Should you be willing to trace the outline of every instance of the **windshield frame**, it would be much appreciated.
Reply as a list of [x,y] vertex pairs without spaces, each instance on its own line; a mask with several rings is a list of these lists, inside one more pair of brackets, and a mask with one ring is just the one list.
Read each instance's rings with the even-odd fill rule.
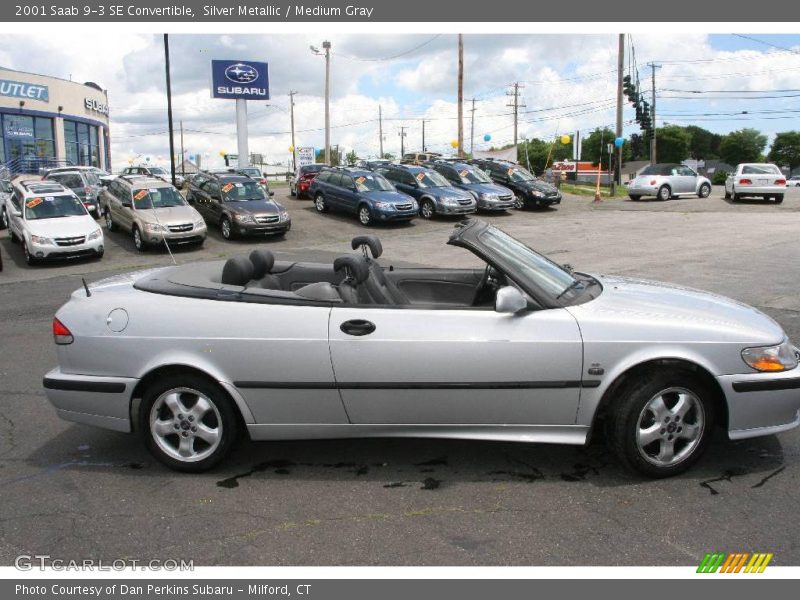
[[[150,188],[135,188],[131,190],[131,208],[136,211],[147,211],[154,210],[157,208],[172,208],[187,205],[186,201],[179,192],[170,186],[160,186],[162,187]],[[170,190],[182,201],[178,204],[172,204],[165,206],[155,206],[150,193],[152,190],[158,191],[163,190]],[[147,198],[151,204],[147,207],[138,207],[137,204],[136,195],[143,191],[147,191]],[[140,199],[144,201],[144,197]]]
[[[218,183],[223,202],[228,203],[237,203],[248,202],[267,201],[269,200],[262,186],[256,181],[246,176],[242,175],[243,180],[230,180],[226,181],[220,180]],[[260,195],[257,197],[233,198],[229,196],[228,192],[223,190],[227,185],[231,185],[235,188],[245,187],[246,188],[252,188]]]

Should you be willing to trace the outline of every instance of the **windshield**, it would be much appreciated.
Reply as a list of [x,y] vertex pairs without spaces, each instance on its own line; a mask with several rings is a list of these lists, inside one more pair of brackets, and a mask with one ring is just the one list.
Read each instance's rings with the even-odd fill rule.
[[151,167],[150,170],[151,173],[157,175],[167,175],[167,173],[163,168],[157,167]]
[[257,201],[264,200],[266,197],[262,188],[256,181],[249,180],[223,183],[221,186],[224,200],[230,202]]
[[240,172],[248,176],[252,177],[261,178],[261,173],[257,167],[246,167],[240,169]]
[[742,167],[742,174],[782,174],[778,167],[774,165],[770,164],[765,164],[761,165],[746,165]]
[[300,168],[300,174],[315,173],[319,172],[327,165],[319,164],[312,165],[305,165]]
[[170,187],[163,187],[159,188],[141,189],[134,191],[133,200],[135,210],[143,210],[157,208],[165,208],[186,205],[183,197],[174,189]]
[[479,241],[494,253],[503,259],[511,267],[510,271],[518,278],[523,286],[527,283],[532,287],[541,289],[553,297],[557,297],[570,287],[575,285],[577,280],[567,271],[552,261],[532,250],[522,243],[500,230],[490,226],[478,236]]
[[451,185],[447,179],[437,172],[432,170],[424,170],[413,174],[420,188],[441,187],[448,187]]
[[526,170],[520,167],[510,167],[507,172],[509,178],[513,181],[520,182],[536,180],[534,176]]
[[98,186],[100,185],[100,179],[96,173],[87,171],[84,175],[89,185]]
[[382,175],[376,174],[356,176],[354,179],[357,191],[361,192],[378,191],[394,191],[394,188]]
[[87,211],[79,199],[72,195],[56,195],[54,196],[43,196],[31,198],[25,202],[25,220],[31,220],[57,218],[87,215]]
[[481,169],[462,169],[458,171],[458,173],[460,179],[463,184],[480,183],[491,183],[492,181]]

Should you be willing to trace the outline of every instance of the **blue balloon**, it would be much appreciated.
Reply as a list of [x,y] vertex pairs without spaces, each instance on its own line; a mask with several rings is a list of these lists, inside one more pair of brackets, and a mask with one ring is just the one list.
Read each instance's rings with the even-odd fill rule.
[[614,145],[618,148],[622,147],[625,143],[625,139],[623,137],[619,137],[614,140]]
[[487,134],[484,135],[483,138],[485,142],[489,142],[491,139],[491,135],[487,133]]

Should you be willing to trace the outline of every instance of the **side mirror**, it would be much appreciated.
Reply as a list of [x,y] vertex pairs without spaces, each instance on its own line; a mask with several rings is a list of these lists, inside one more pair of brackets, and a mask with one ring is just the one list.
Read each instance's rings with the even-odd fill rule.
[[132,208],[132,203],[129,201],[124,201],[120,204],[124,207],[127,208]]
[[21,217],[22,215],[21,211],[16,209],[13,209],[12,211],[12,215],[16,217]]
[[495,311],[499,313],[506,313],[515,314],[527,308],[527,301],[521,292],[516,288],[512,286],[504,286],[496,291],[495,307]]

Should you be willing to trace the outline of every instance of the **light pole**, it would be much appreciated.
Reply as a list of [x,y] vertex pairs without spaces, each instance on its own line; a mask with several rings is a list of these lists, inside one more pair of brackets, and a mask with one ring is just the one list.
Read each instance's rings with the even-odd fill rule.
[[[331,43],[325,40],[322,45],[326,62],[325,81],[325,163],[330,165],[330,113],[329,109],[330,91],[330,55]],[[320,55],[322,54],[317,47],[310,46],[311,51],[315,54]]]

